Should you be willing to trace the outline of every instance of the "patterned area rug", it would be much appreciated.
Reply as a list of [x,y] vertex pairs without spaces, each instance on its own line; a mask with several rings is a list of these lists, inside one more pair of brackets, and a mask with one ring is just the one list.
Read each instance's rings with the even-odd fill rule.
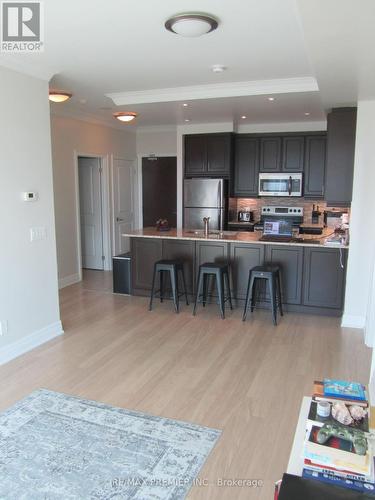
[[19,500],[54,499],[100,499],[175,500],[184,498],[220,435],[220,431],[188,423],[127,410],[46,390],[37,390],[0,415],[0,498]]

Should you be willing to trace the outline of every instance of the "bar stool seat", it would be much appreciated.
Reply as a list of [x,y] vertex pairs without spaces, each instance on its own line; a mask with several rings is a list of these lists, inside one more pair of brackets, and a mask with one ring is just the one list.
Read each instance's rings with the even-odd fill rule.
[[[207,302],[208,282],[208,276],[215,276],[216,287],[218,295],[220,312],[222,319],[225,319],[225,302],[228,301],[232,310],[233,310],[230,290],[229,271],[229,267],[227,263],[219,262],[215,263],[207,262],[199,266],[198,283],[193,312],[194,317],[196,313],[197,304],[201,295],[202,295],[202,303],[204,308]],[[227,289],[227,295],[225,298],[225,284]]]
[[[164,296],[164,273],[169,273],[171,283],[173,300],[176,313],[179,313],[179,297],[185,294],[186,304],[189,305],[184,272],[184,263],[179,260],[166,259],[155,262],[154,267],[153,277],[149,307],[150,312],[152,309],[154,296],[159,292],[160,296],[160,302],[163,302]],[[184,292],[183,293],[179,293],[179,273],[181,274]],[[160,286],[159,290],[155,290],[156,280],[158,273],[159,275]]]
[[283,315],[281,289],[281,272],[279,266],[265,263],[263,266],[256,266],[249,271],[249,276],[244,310],[243,315],[243,321],[246,321],[249,306],[252,313],[256,302],[256,289],[258,281],[262,279],[266,280],[270,294],[271,308],[274,325],[277,325],[277,309],[279,309],[281,317]]

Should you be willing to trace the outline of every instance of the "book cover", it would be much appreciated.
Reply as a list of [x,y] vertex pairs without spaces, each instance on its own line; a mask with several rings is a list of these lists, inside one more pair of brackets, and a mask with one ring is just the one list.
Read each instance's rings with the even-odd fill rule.
[[[331,413],[328,417],[320,417],[317,413],[317,401],[312,400],[310,407],[308,416],[308,420],[312,421],[318,424],[333,423],[331,422],[338,423],[333,417]],[[362,420],[358,421],[353,421],[348,427],[359,429],[365,432],[369,432],[369,419],[367,414]],[[347,406],[351,406],[350,405],[346,403]]]
[[367,482],[375,482],[373,474],[368,475],[357,473],[353,473],[352,471],[338,468],[331,465],[321,464],[305,457],[304,462],[304,467],[308,469],[317,471],[318,472],[322,472],[328,474],[333,474],[358,481]]
[[375,483],[363,482],[339,477],[333,474],[328,474],[312,471],[308,469],[303,469],[302,477],[308,479],[317,480],[329,484],[350,489],[356,491],[366,493],[375,496]]
[[337,397],[350,400],[357,401],[365,401],[366,397],[362,385],[359,383],[333,379],[324,379],[324,396],[333,397]]
[[337,401],[345,401],[346,404],[355,404],[364,407],[368,408],[368,401],[364,385],[362,388],[365,394],[366,399],[364,401],[356,400],[344,399],[340,397],[335,397],[333,396],[329,397],[324,395],[324,385],[323,381],[314,381],[313,392],[312,398],[318,401],[322,401],[320,400],[327,401],[333,403]]

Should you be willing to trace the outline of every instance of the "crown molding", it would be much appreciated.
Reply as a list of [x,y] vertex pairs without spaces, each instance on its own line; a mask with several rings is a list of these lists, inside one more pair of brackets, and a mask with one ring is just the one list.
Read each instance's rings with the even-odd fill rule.
[[116,130],[125,132],[130,133],[136,133],[136,128],[134,125],[130,126],[122,126],[119,122],[118,124],[114,121],[113,123],[108,120],[102,120],[88,113],[76,112],[69,110],[63,109],[59,110],[53,109],[51,105],[51,117],[64,118],[80,121],[94,125],[111,128]]
[[287,93],[310,92],[319,90],[316,79],[312,77],[303,77],[301,78],[296,78],[265,80],[208,84],[189,86],[148,90],[109,93],[105,95],[111,99],[117,105],[142,104],[162,102],[170,102],[186,100],[235,97],[258,95]]
[[327,122],[325,119],[320,121],[287,122],[269,123],[239,124],[236,129],[236,132],[241,133],[257,133],[280,132],[294,132],[317,131],[325,131],[327,128]]
[[35,61],[36,54],[32,55],[30,53],[30,62],[27,62],[23,59],[21,60],[15,56],[0,54],[0,65],[6,68],[29,76],[42,80],[49,82],[54,75],[58,72],[56,69],[48,68],[43,68]]
[[136,130],[137,133],[142,133],[161,132],[159,133],[166,132],[177,132],[177,124],[175,125],[151,125],[147,126],[147,125],[137,127]]

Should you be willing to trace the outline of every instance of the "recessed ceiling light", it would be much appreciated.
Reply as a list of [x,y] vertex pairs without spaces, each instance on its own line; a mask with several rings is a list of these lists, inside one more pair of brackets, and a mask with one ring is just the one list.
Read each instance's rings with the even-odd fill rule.
[[310,112],[305,112],[305,114],[304,112],[305,116],[310,116]]
[[218,64],[211,66],[211,70],[215,73],[221,73],[225,71],[227,69],[226,66]]
[[187,122],[190,122],[190,119],[186,119],[183,121]]
[[183,107],[188,107],[188,104],[187,103],[183,103]]
[[275,101],[275,98],[273,97],[268,97],[268,99],[267,97],[268,101],[273,102],[271,101]]
[[214,30],[218,27],[218,22],[215,18],[208,14],[188,13],[182,13],[169,18],[165,23],[165,28],[173,33],[178,34],[184,37],[198,37],[208,33]]
[[248,117],[246,115],[242,115],[241,118],[241,119],[245,119]]
[[49,100],[58,103],[64,102],[67,100],[72,97],[72,93],[67,92],[63,91],[54,90],[50,90],[49,93]]
[[113,117],[117,119],[122,122],[130,122],[134,120],[138,115],[136,112],[117,112],[113,114]]
[[86,104],[87,102],[87,100],[85,99],[81,99],[78,101],[82,104]]

